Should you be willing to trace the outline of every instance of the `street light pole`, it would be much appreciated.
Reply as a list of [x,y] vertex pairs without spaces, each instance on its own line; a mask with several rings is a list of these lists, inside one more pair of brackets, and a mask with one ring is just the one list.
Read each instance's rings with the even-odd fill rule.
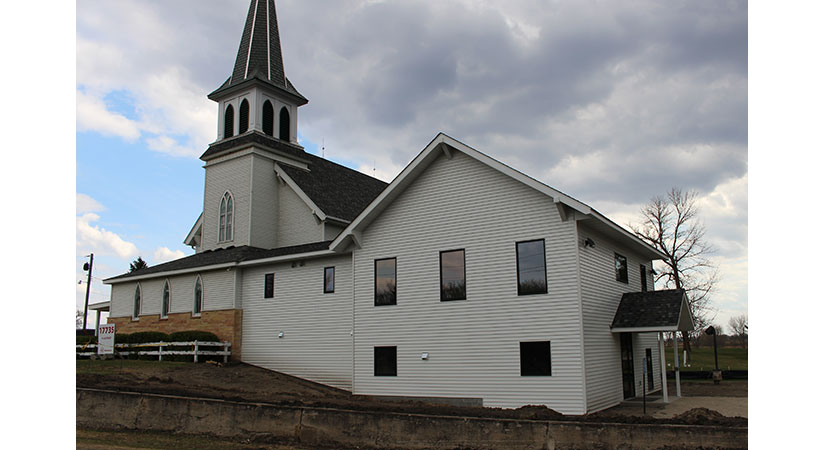
[[88,311],[89,297],[92,275],[93,257],[93,253],[91,253],[89,263],[84,264],[84,270],[88,270],[87,286],[86,290],[84,311],[83,322],[83,329],[85,333],[86,328]]

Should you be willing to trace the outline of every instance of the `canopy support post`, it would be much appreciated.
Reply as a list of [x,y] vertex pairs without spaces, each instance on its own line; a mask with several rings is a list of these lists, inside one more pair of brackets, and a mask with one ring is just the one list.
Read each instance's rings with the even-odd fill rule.
[[664,341],[664,332],[658,332],[659,340],[659,355],[661,370],[663,401],[665,403],[669,403],[668,394],[667,380],[666,367],[666,357]]
[[673,332],[674,352],[674,369],[675,375],[676,395],[677,399],[681,397],[680,380],[680,364],[678,356],[678,349],[677,332],[675,331]]

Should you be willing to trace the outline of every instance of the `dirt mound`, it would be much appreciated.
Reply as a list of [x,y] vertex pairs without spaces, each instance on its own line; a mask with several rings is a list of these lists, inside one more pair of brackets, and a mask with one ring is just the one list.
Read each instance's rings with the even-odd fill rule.
[[704,408],[694,408],[674,417],[675,420],[678,420],[686,424],[699,425],[714,425],[728,418],[718,412]]

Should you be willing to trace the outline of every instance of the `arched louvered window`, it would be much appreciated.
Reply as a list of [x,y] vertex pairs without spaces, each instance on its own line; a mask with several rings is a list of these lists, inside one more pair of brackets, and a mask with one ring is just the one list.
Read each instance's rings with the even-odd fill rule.
[[262,121],[263,131],[266,135],[273,136],[274,130],[274,108],[272,104],[269,100],[266,100],[263,105],[262,116]]
[[133,311],[132,318],[136,320],[139,316],[141,309],[141,289],[139,283],[136,288],[134,296]]
[[230,193],[226,192],[221,200],[219,214],[219,242],[230,241],[233,239],[233,199]]
[[239,134],[245,133],[249,127],[249,103],[245,98],[241,102],[239,110]]
[[279,135],[280,139],[288,141],[290,140],[290,118],[289,113],[286,107],[282,107],[280,114],[280,133]]
[[195,283],[194,296],[193,315],[200,315],[203,307],[203,290],[202,281],[200,276],[198,276]]
[[234,109],[232,105],[228,105],[225,112],[224,121],[224,138],[228,138],[234,136]]
[[164,284],[162,292],[162,302],[161,317],[168,317],[169,312],[170,308],[170,289],[168,279]]

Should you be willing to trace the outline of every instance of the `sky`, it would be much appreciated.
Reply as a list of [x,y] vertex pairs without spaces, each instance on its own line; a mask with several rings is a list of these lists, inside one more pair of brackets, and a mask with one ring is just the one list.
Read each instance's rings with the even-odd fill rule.
[[[361,0],[312,1],[282,0],[276,2],[286,75],[310,103],[299,110],[299,140],[306,150],[338,162],[389,182],[441,131],[587,204],[622,225],[639,220],[639,209],[652,197],[677,187],[698,192],[700,211],[721,277],[713,296],[717,323],[726,327],[729,317],[748,313],[748,4],[743,1],[692,1],[688,2],[492,0],[391,1]],[[217,135],[217,106],[205,96],[224,82],[233,67],[249,0],[107,1],[79,0],[76,5],[76,282],[77,307],[82,310],[86,286],[82,266],[89,252],[96,255],[89,303],[109,300],[109,288],[100,280],[123,273],[138,255],[153,265],[194,253],[182,241],[203,209],[203,163],[198,158]]]

